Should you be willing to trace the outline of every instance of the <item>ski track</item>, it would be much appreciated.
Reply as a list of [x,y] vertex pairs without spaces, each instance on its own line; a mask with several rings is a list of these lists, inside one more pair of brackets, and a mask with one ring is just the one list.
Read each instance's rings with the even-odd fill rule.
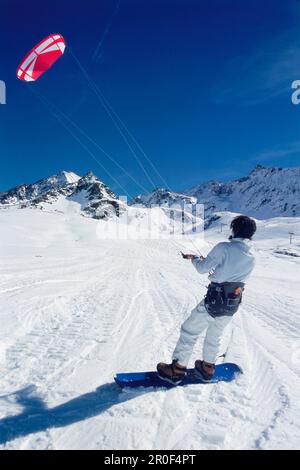
[[[207,281],[180,259],[174,243],[162,240],[101,242],[96,249],[91,242],[74,244],[74,222],[66,222],[70,244],[66,251],[48,246],[46,251],[39,249],[19,260],[6,258],[1,269],[0,297],[7,327],[0,339],[0,438],[1,434],[1,418],[17,416],[22,410],[22,402],[18,401],[18,390],[26,397],[40,397],[50,410],[71,402],[59,419],[47,414],[42,430],[10,438],[0,445],[1,449],[64,449],[68,448],[129,449],[251,449],[296,448],[300,441],[300,406],[297,400],[300,394],[299,361],[291,361],[291,348],[299,336],[300,328],[297,299],[286,290],[267,270],[273,255],[264,250],[259,269],[246,293],[243,307],[235,319],[225,360],[239,363],[245,371],[235,382],[173,388],[168,390],[120,390],[112,383],[115,372],[154,369],[157,362],[170,359],[183,320],[203,295]],[[270,280],[271,289],[265,294],[262,284],[264,275]],[[23,420],[27,423],[41,412],[34,408]],[[195,348],[192,361],[200,355],[201,339]],[[86,394],[87,405],[75,399]],[[284,260],[276,258],[275,263],[280,269]]]

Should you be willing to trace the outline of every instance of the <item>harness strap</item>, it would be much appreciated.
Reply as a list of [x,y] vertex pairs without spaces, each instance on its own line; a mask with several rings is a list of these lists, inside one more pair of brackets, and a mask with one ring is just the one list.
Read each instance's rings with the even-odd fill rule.
[[210,315],[214,317],[219,316],[232,316],[237,311],[242,300],[242,295],[244,288],[245,284],[240,282],[232,282],[216,283],[212,282],[208,287],[207,293],[204,300],[204,304],[207,311]]

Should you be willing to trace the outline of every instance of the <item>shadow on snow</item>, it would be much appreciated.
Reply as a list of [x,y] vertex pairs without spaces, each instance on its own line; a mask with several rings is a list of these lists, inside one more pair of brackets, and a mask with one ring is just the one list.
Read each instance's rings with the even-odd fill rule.
[[109,383],[98,387],[95,391],[82,395],[56,407],[49,409],[40,397],[34,395],[35,387],[33,386],[27,387],[13,394],[14,402],[20,405],[24,408],[21,414],[13,416],[9,416],[0,420],[0,445],[12,440],[32,434],[48,430],[48,429],[64,427],[99,415],[115,405],[134,399],[142,393],[153,392],[154,389],[131,391],[127,393],[123,391],[123,393],[116,383]]

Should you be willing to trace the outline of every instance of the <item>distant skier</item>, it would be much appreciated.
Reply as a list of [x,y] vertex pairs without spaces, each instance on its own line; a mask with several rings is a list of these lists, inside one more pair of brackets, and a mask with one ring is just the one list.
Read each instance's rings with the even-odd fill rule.
[[210,284],[205,297],[192,311],[190,315],[181,327],[181,333],[173,354],[173,360],[171,364],[159,363],[157,369],[159,377],[171,383],[178,384],[182,381],[186,373],[187,365],[195,344],[202,331],[207,330],[203,346],[203,360],[195,361],[195,375],[206,381],[210,381],[214,374],[216,361],[223,332],[227,325],[232,321],[232,317],[237,311],[241,302],[245,283],[252,271],[255,263],[249,242],[256,231],[256,224],[254,220],[246,216],[237,216],[232,221],[230,226],[232,233],[228,242],[222,242],[217,244],[206,257],[191,255],[182,255],[186,259],[191,260],[198,273],[209,273]]

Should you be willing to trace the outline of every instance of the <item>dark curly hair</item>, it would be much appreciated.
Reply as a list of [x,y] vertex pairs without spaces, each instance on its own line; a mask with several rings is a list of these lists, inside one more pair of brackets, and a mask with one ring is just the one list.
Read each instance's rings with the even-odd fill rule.
[[255,233],[257,228],[255,220],[247,216],[240,215],[240,216],[235,217],[232,221],[230,225],[231,231],[232,229],[232,234],[231,238],[244,238],[251,239],[254,234]]

